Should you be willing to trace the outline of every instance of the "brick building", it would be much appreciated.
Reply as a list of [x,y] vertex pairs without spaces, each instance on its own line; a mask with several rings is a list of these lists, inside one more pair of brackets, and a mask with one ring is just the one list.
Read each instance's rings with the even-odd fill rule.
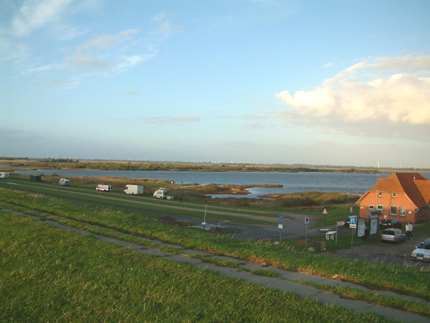
[[386,178],[380,178],[377,182],[375,186],[370,189],[356,202],[359,206],[360,210],[359,215],[360,218],[368,219],[371,211],[381,211],[380,219],[397,219],[401,222],[406,223],[417,223],[429,221],[430,213],[430,180],[428,180],[418,173],[394,173]]

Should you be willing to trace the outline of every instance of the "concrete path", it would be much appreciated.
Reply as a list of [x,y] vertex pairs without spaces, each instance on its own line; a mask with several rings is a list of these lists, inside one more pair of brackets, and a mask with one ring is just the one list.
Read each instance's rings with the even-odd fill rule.
[[[419,302],[426,306],[430,306],[430,302],[424,300],[419,298],[394,293],[387,291],[380,291],[370,290],[362,286],[333,279],[325,278],[308,274],[288,271],[273,267],[264,267],[258,264],[248,262],[235,258],[217,256],[212,254],[199,251],[185,249],[181,246],[166,244],[158,241],[141,238],[143,240],[150,241],[157,244],[165,246],[173,247],[181,251],[180,255],[167,252],[154,248],[144,246],[100,235],[95,235],[86,231],[78,229],[55,222],[12,210],[0,207],[0,210],[31,218],[37,221],[42,221],[53,226],[58,228],[72,231],[84,235],[90,235],[101,241],[115,244],[119,246],[132,249],[143,254],[164,258],[179,262],[188,263],[198,268],[214,271],[226,276],[245,280],[269,288],[291,292],[303,297],[309,297],[317,300],[323,304],[335,304],[354,311],[362,313],[370,312],[378,314],[394,321],[424,323],[430,323],[430,318],[423,316],[369,303],[364,301],[347,299],[335,294],[323,291],[311,286],[301,284],[300,282],[310,282],[318,284],[326,284],[338,286],[345,286],[357,288],[370,292],[374,292],[382,295],[393,296],[397,298]],[[240,268],[223,267],[210,263],[204,262],[198,259],[189,257],[190,254],[229,260],[239,264]],[[277,273],[280,277],[274,278],[254,274],[246,270],[271,270]]]

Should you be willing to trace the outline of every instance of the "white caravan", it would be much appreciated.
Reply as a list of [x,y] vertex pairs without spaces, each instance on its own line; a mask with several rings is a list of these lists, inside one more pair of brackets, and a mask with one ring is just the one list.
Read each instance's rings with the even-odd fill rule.
[[59,185],[65,186],[69,186],[70,184],[70,183],[69,179],[65,178],[61,178],[59,182]]
[[7,172],[0,172],[0,178],[9,178],[9,173]]
[[125,194],[136,195],[142,195],[144,191],[144,189],[143,185],[139,185],[127,184],[124,191]]
[[112,190],[112,186],[110,185],[103,184],[99,184],[96,186],[96,190],[99,191],[110,191]]
[[167,189],[163,188],[161,188],[157,190],[153,193],[153,197],[158,198],[162,198],[167,199],[168,195],[168,193]]

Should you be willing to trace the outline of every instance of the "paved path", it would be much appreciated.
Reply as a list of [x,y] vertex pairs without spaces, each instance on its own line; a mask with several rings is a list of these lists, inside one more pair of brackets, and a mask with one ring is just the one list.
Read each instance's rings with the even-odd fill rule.
[[[91,235],[100,240],[135,250],[140,253],[191,264],[195,267],[214,271],[229,277],[243,279],[266,287],[285,291],[292,292],[302,297],[309,297],[317,300],[323,304],[335,304],[361,313],[370,312],[375,313],[395,321],[423,323],[429,323],[430,319],[423,316],[369,303],[364,301],[347,299],[332,293],[322,291],[314,287],[301,284],[298,282],[312,282],[318,284],[326,284],[338,286],[345,286],[357,288],[370,292],[375,292],[382,295],[392,296],[403,299],[416,301],[430,307],[430,303],[419,298],[402,295],[387,291],[374,291],[361,286],[333,279],[325,278],[303,273],[288,271],[272,267],[263,267],[257,264],[248,262],[235,258],[223,257],[199,251],[185,249],[179,246],[162,243],[158,241],[150,240],[154,243],[161,245],[173,247],[181,251],[180,255],[174,254],[160,250],[104,236],[97,235],[52,221],[43,219],[23,213],[0,207],[0,210],[9,212],[28,217],[38,221],[42,221],[55,227],[76,232],[85,235]],[[201,260],[188,257],[187,254],[193,254],[233,261],[239,264],[241,268],[222,267],[211,263],[202,262]],[[243,269],[255,270],[260,269],[271,270],[276,272],[280,278],[275,278],[256,275]],[[142,240],[149,240],[142,237]]]

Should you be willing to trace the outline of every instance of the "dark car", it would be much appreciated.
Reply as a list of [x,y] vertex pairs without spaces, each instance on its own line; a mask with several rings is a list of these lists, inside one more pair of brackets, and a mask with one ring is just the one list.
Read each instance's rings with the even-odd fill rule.
[[396,219],[385,219],[381,221],[379,226],[381,229],[390,228],[401,228],[402,224]]

